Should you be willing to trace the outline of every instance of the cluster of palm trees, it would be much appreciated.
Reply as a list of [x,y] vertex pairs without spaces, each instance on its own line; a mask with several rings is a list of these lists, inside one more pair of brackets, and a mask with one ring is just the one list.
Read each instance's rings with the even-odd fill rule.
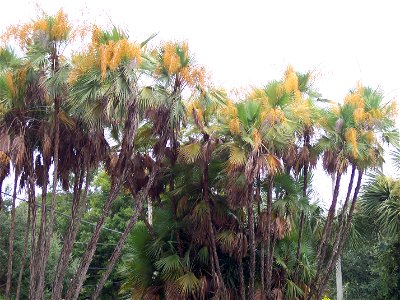
[[[194,64],[186,43],[167,42],[153,48],[147,45],[152,37],[141,43],[130,42],[126,33],[117,28],[74,27],[62,11],[53,16],[45,15],[37,20],[9,28],[2,37],[6,44],[0,51],[0,184],[7,178],[14,178],[12,203],[6,299],[15,291],[15,298],[19,298],[21,274],[17,283],[12,282],[14,227],[17,189],[24,190],[29,201],[28,225],[24,243],[26,253],[30,253],[30,299],[44,299],[46,289],[51,289],[51,299],[78,299],[97,246],[102,228],[119,193],[130,192],[136,207],[92,295],[92,299],[97,299],[112,270],[116,267],[127,239],[131,236],[122,273],[128,274],[122,290],[134,299],[230,299],[320,299],[347,237],[364,173],[382,163],[382,141],[396,143],[394,102],[384,103],[381,92],[360,85],[350,92],[342,104],[322,100],[313,89],[312,73],[301,74],[288,67],[282,78],[250,91],[244,99],[231,100],[223,89],[214,88],[203,67]],[[86,204],[91,174],[103,167],[110,177],[110,188],[101,214],[71,282],[65,285],[65,276]],[[53,231],[58,186],[73,190],[70,220],[53,280],[47,284],[44,277]],[[335,177],[335,186],[329,211],[325,217],[310,201],[312,192],[311,175],[320,158],[327,173]],[[348,184],[345,200],[337,215],[339,194],[343,184]],[[343,183],[342,176],[351,171],[350,182]],[[83,46],[77,51],[70,50],[75,42]],[[24,258],[20,266],[22,275],[25,264]]]

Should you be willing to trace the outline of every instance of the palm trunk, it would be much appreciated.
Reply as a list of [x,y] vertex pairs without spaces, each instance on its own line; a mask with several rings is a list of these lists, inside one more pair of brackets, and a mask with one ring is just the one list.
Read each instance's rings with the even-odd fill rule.
[[341,172],[338,171],[336,175],[336,179],[335,188],[333,192],[333,197],[332,201],[324,228],[320,242],[318,246],[317,252],[317,256],[318,265],[322,264],[325,257],[325,254],[327,245],[327,241],[330,235],[336,208],[337,201],[339,193],[340,184],[341,176]]
[[339,257],[336,264],[336,280],[337,300],[343,300],[343,290],[342,273],[341,264],[341,260],[340,255]]
[[90,172],[89,167],[86,167],[86,172],[85,187],[83,197],[81,194],[83,183],[84,173],[84,169],[82,169],[79,176],[77,174],[75,177],[74,188],[73,203],[71,211],[71,219],[67,230],[64,236],[64,240],[57,266],[56,273],[53,282],[52,296],[51,300],[57,300],[61,299],[63,284],[67,269],[70,259],[73,248],[74,243],[80,226],[80,222],[82,217],[85,210],[87,197],[88,189],[90,185]]
[[254,300],[255,290],[255,267],[256,263],[255,258],[255,237],[254,214],[254,201],[253,188],[252,184],[249,184],[247,192],[248,194],[248,201],[247,206],[248,220],[249,240],[250,258],[249,291],[249,300]]
[[[43,232],[43,236],[41,235],[39,236],[39,240],[43,239],[41,242],[40,253],[40,257],[38,273],[38,278],[37,291],[36,293],[37,299],[44,299],[45,274],[46,268],[48,255],[50,250],[50,245],[53,233],[54,216],[55,206],[56,193],[58,174],[58,164],[59,142],[59,122],[60,100],[57,95],[54,99],[54,132],[53,136],[54,140],[53,157],[54,166],[52,190],[52,194],[50,208],[50,213],[49,222],[45,224],[45,228],[47,232]],[[52,77],[59,69],[59,63],[58,50],[55,44],[52,49],[51,58],[51,65]],[[47,192],[47,181],[46,183],[46,194]],[[47,211],[46,213],[46,219],[47,217]],[[47,174],[46,177],[47,180]]]
[[136,210],[131,217],[128,224],[115,247],[112,255],[108,263],[106,270],[103,274],[91,298],[94,300],[98,299],[101,291],[109,276],[113,270],[117,261],[122,253],[123,247],[125,243],[128,236],[136,222],[142,210],[144,201],[148,196],[150,190],[154,183],[157,172],[158,171],[154,170],[149,178],[145,188],[141,192],[138,196],[137,205]]
[[76,300],[78,297],[87,273],[90,264],[93,258],[97,245],[103,225],[110,212],[111,204],[113,203],[126,179],[127,164],[127,160],[130,160],[133,152],[133,141],[136,133],[138,122],[138,118],[136,101],[136,97],[129,105],[124,128],[124,135],[122,141],[121,149],[116,166],[112,172],[111,181],[111,189],[103,208],[103,211],[97,223],[91,238],[83,255],[80,264],[76,273],[67,291],[66,300],[72,299]]
[[28,193],[31,193],[32,197],[31,210],[32,214],[31,221],[31,246],[30,263],[29,267],[30,271],[29,292],[29,299],[34,299],[35,293],[35,278],[37,265],[36,260],[37,259],[36,254],[36,222],[37,206],[35,194],[35,184],[34,180],[32,160],[34,158],[29,158],[29,162],[28,169],[29,167],[28,189]]
[[[296,265],[295,269],[294,282],[297,283],[298,279],[299,269],[300,263],[301,247],[302,237],[304,228],[304,224],[305,214],[303,208],[301,211],[300,219],[299,232],[297,245],[296,256]],[[308,175],[308,164],[306,163],[304,167],[303,180],[303,197],[304,199],[307,195]]]
[[[266,299],[265,298],[265,274],[264,270],[265,260],[265,237],[261,229],[260,255],[260,274],[261,292],[261,296],[262,300]],[[257,179],[256,194],[256,198],[258,213],[258,220],[259,228],[261,225],[261,188],[260,175],[258,172]]]
[[37,273],[35,274],[37,279],[35,287],[35,299],[40,300],[44,298],[45,270],[43,269],[44,265],[45,256],[45,252],[46,234],[45,236],[47,225],[47,205],[46,201],[47,197],[47,191],[48,169],[48,165],[44,157],[43,176],[44,180],[43,184],[42,193],[42,201],[41,205],[42,209],[41,216],[41,221],[37,247],[36,252],[36,259],[35,261],[36,265],[35,269]]
[[[300,264],[301,246],[302,236],[304,228],[304,220],[305,216],[303,208],[301,211],[299,230],[298,241],[296,253],[296,259],[295,278],[295,282],[297,282],[298,276],[298,269]],[[307,159],[304,163],[303,174],[303,198],[307,198],[308,176],[308,171],[309,163]],[[309,148],[310,144],[310,138],[308,132],[309,131],[305,131],[303,135],[304,141],[303,147],[305,147]]]
[[17,193],[18,177],[16,170],[15,173],[12,201],[11,216],[10,226],[9,247],[8,265],[7,272],[6,290],[5,295],[5,299],[8,300],[10,299],[11,286],[12,276],[13,265],[14,247],[14,243],[15,221],[15,205]]
[[81,261],[76,273],[67,291],[65,299],[77,299],[81,288],[85,279],[87,271],[94,255],[103,225],[110,212],[111,205],[116,198],[120,189],[122,183],[120,179],[117,183],[112,183],[112,188],[104,206],[100,218],[97,223],[93,233],[85,251],[81,259]]
[[362,177],[363,173],[359,169],[359,172],[356,186],[354,191],[350,209],[348,215],[347,220],[343,221],[345,223],[341,231],[341,235],[338,244],[334,247],[333,252],[327,266],[326,270],[321,277],[323,278],[317,292],[317,297],[321,296],[325,288],[330,275],[342,250],[347,237],[349,231],[354,210],[356,202],[361,186]]
[[214,260],[214,268],[216,272],[218,279],[218,285],[217,289],[224,295],[226,291],[221,271],[217,249],[216,243],[215,230],[212,218],[211,211],[211,202],[209,196],[209,181],[208,166],[210,158],[209,156],[210,152],[208,148],[210,146],[209,143],[210,142],[208,134],[203,134],[204,144],[207,149],[205,150],[206,156],[202,167],[203,171],[202,178],[202,182],[203,198],[205,203],[207,207],[207,211],[208,235],[210,243],[212,255]]
[[15,300],[19,300],[22,280],[22,276],[24,271],[26,259],[28,244],[29,238],[29,234],[31,219],[31,212],[34,194],[33,197],[30,192],[29,197],[28,212],[26,228],[25,235],[24,239],[23,252],[20,265],[20,269],[18,279],[16,294]]
[[151,226],[153,223],[153,203],[151,198],[148,198],[147,204],[148,206],[148,211],[147,209],[148,215],[148,221]]
[[59,158],[59,119],[60,103],[60,99],[56,98],[54,101],[55,106],[54,117],[54,125],[55,129],[54,136],[54,151],[53,155],[54,169],[53,173],[52,194],[51,198],[50,211],[49,222],[47,228],[47,233],[46,238],[44,255],[42,265],[43,263],[42,269],[44,273],[46,269],[48,255],[49,255],[51,240],[53,236],[54,217],[55,211],[56,200],[57,192],[58,172]]
[[267,208],[266,221],[267,225],[266,234],[266,246],[265,246],[267,251],[266,266],[266,297],[267,299],[271,299],[271,292],[272,280],[271,275],[272,275],[269,271],[271,268],[270,263],[271,265],[273,261],[271,255],[272,257],[271,246],[271,228],[272,206],[272,201],[273,181],[273,177],[271,176],[269,180],[268,190],[267,197]]
[[262,237],[262,239],[260,247],[260,280],[261,286],[262,300],[266,299],[265,298],[266,293],[265,288],[265,244],[264,237]]
[[[274,251],[277,239],[277,236],[274,234],[273,236],[270,253],[270,258],[268,263],[267,276],[269,279],[271,283],[272,281],[272,277],[273,261]],[[271,298],[270,294],[271,294],[270,290],[267,295],[267,297]]]
[[4,179],[0,179],[0,217],[1,219],[1,215],[3,210],[3,193],[2,188]]
[[[355,172],[356,167],[353,164],[350,180],[346,197],[345,202],[343,205],[341,213],[338,216],[338,228],[334,241],[334,250],[337,246],[337,244],[339,240],[339,235],[342,230],[344,223],[344,221],[342,224],[343,218],[343,217],[346,213],[348,203],[353,185],[354,178]],[[342,276],[341,259],[340,254],[339,256],[336,263],[336,290],[337,300],[343,300],[343,283]]]
[[239,266],[238,264],[239,272],[240,290],[240,294],[241,300],[246,300],[246,293],[245,284],[243,268],[243,258],[242,255],[239,259]]
[[[355,173],[355,165],[353,165],[349,183],[348,187],[345,201],[343,205],[341,214],[338,215],[338,228],[335,235],[334,240],[334,244],[333,248],[337,247],[340,240],[340,235],[343,228],[342,217],[342,215],[346,213],[347,208],[349,199],[350,199],[351,194],[353,185]],[[323,265],[324,267],[323,261],[325,258],[325,252],[322,252],[324,256],[322,260],[318,262],[318,266],[317,271],[315,278],[315,286],[318,286],[318,282],[321,278],[320,273],[323,272]],[[332,194],[334,194],[335,186],[335,176],[333,176],[332,179]]]

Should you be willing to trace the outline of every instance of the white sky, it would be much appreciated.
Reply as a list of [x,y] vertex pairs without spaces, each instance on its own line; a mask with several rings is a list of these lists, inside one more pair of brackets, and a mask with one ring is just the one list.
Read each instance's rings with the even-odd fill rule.
[[[153,33],[158,32],[157,40],[187,40],[197,62],[205,66],[211,73],[214,82],[228,89],[264,84],[273,79],[279,79],[289,63],[298,71],[315,70],[319,77],[315,85],[325,98],[341,101],[346,93],[360,81],[365,85],[382,88],[388,100],[400,97],[400,48],[399,37],[400,19],[398,15],[400,2],[394,1],[341,1],[306,0],[288,1],[257,1],[253,0],[239,1],[205,0],[201,1],[153,0],[142,1],[100,0],[44,0],[40,1],[10,0],[0,11],[0,32],[8,25],[36,18],[35,2],[50,14],[54,13],[61,7],[68,13],[71,19],[81,19],[106,25],[110,20],[116,25],[128,30],[131,37],[140,41],[146,38]],[[326,190],[330,193],[330,178],[326,177],[321,184],[328,185]]]

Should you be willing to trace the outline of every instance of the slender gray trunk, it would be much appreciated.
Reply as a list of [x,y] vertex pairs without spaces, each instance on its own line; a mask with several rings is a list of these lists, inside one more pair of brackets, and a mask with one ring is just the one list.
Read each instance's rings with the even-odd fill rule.
[[111,182],[111,189],[103,208],[103,211],[97,223],[91,238],[83,255],[80,264],[76,273],[67,291],[66,300],[70,300],[71,299],[76,300],[78,297],[87,273],[90,264],[93,258],[103,225],[110,212],[111,207],[126,179],[127,165],[132,156],[134,147],[133,142],[136,133],[138,122],[138,118],[136,102],[136,98],[131,100],[131,102],[128,107],[128,111],[124,127],[124,135],[122,141],[121,150],[119,154],[118,160],[116,165],[112,171]]
[[16,170],[14,176],[14,182],[12,200],[11,216],[10,225],[9,247],[8,264],[7,273],[6,290],[5,295],[5,299],[8,300],[10,299],[11,286],[12,276],[13,265],[14,249],[14,243],[15,221],[15,205],[17,193],[18,177]]
[[359,171],[357,182],[353,195],[353,197],[347,219],[343,221],[344,223],[340,232],[339,243],[334,246],[333,252],[325,270],[325,271],[321,277],[322,277],[321,283],[317,291],[317,297],[321,297],[333,268],[335,265],[338,258],[341,253],[349,231],[354,210],[357,199],[361,186],[362,178],[363,174],[361,170]]
[[81,172],[79,176],[75,176],[74,188],[73,203],[71,210],[71,219],[66,233],[65,233],[63,246],[59,258],[55,276],[53,282],[52,296],[51,300],[57,300],[61,299],[62,290],[65,277],[73,248],[74,243],[80,226],[80,222],[85,211],[88,189],[90,185],[90,171],[88,166],[86,172],[85,187],[83,197],[81,193],[83,184],[84,172],[84,168]]
[[[35,287],[35,295],[34,299],[38,300],[42,300],[44,297],[45,271],[44,267],[45,253],[46,233],[47,223],[47,191],[48,169],[48,163],[44,162],[43,170],[44,174],[43,173],[44,180],[42,190],[42,201],[41,205],[42,209],[41,216],[41,221],[38,240],[38,244],[36,248],[36,261],[35,259],[36,267],[35,266],[36,272],[34,275],[37,279]],[[43,161],[46,161],[45,157]]]
[[254,201],[253,188],[252,184],[248,184],[248,202],[247,204],[248,220],[249,240],[250,258],[249,291],[248,295],[250,300],[254,300],[255,292],[255,268],[256,264],[255,257],[255,237],[254,214],[254,206],[253,208]]
[[317,254],[316,256],[318,260],[318,265],[322,264],[325,257],[326,250],[327,246],[327,241],[330,235],[331,231],[337,203],[339,192],[341,177],[342,174],[338,171],[336,175],[336,179],[335,186],[333,193],[333,197],[332,201],[325,224],[322,236],[319,245],[318,244]]
[[84,254],[81,259],[81,262],[75,275],[67,291],[65,299],[77,299],[84,281],[90,264],[94,255],[103,225],[110,212],[111,205],[116,198],[120,189],[121,182],[115,183],[117,184],[112,184],[112,188],[106,202],[101,216],[97,223],[91,238],[88,244]]
[[341,262],[341,258],[339,255],[336,265],[336,284],[337,296],[337,300],[343,300],[343,293],[342,276]]
[[17,288],[16,293],[15,300],[19,300],[22,280],[22,276],[24,271],[26,259],[28,244],[31,219],[31,213],[34,194],[33,197],[29,191],[29,197],[28,212],[26,228],[25,235],[24,239],[23,252],[20,265],[20,269],[18,279]]
[[239,281],[240,287],[239,285],[240,293],[241,300],[246,300],[246,292],[244,276],[243,265],[243,256],[241,252],[238,264],[239,274]]
[[126,228],[125,229],[118,242],[114,249],[113,253],[108,263],[106,270],[103,274],[92,296],[92,300],[96,300],[99,296],[101,291],[109,276],[113,270],[122,252],[125,243],[128,236],[136,222],[142,210],[144,201],[148,196],[150,190],[154,183],[157,172],[158,171],[154,170],[149,178],[145,188],[139,194],[137,198],[137,205],[136,210],[131,217]]
[[29,169],[28,188],[29,192],[33,195],[32,198],[31,208],[32,212],[31,227],[31,246],[30,263],[29,267],[30,271],[29,292],[29,299],[34,299],[35,291],[36,267],[37,269],[36,258],[37,260],[36,253],[36,222],[37,206],[35,194],[35,183],[33,169],[32,161],[33,157],[29,159],[29,163],[28,167]]
[[266,236],[266,244],[265,246],[267,251],[266,260],[266,297],[267,299],[271,299],[271,292],[272,282],[271,273],[268,271],[273,267],[269,265],[273,263],[271,248],[271,228],[272,206],[272,201],[273,181],[273,177],[271,176],[269,180],[268,186],[267,201],[267,210],[266,221],[267,225]]

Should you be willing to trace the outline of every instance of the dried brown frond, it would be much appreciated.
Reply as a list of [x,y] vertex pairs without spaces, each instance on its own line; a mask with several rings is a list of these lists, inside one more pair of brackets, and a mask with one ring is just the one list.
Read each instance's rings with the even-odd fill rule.
[[10,150],[10,137],[8,133],[4,132],[0,134],[0,151],[5,152],[3,153],[8,153]]
[[284,299],[284,295],[281,289],[279,288],[274,288],[272,291],[273,300],[282,300]]
[[24,135],[22,134],[21,134],[14,138],[14,139],[12,143],[11,150],[11,154],[12,160],[16,168],[18,174],[19,173],[20,173],[24,164],[25,160],[26,151]]

